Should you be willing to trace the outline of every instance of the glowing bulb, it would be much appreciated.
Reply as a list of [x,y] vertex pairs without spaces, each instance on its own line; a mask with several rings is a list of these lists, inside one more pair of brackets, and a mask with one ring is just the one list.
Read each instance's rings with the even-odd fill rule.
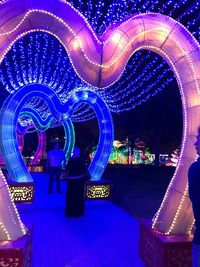
[[73,42],[73,49],[76,50],[81,47],[81,43],[80,39],[76,38],[75,39]]
[[112,41],[117,44],[120,40],[121,38],[121,34],[117,32],[116,31],[112,37]]

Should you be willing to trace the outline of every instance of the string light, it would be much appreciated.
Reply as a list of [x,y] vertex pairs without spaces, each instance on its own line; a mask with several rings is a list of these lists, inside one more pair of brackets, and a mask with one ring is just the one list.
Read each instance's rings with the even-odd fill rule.
[[[128,75],[127,74],[128,65],[118,84],[113,85],[113,87],[109,88],[109,92],[120,92],[118,95],[122,96],[121,102],[119,97],[116,99],[112,99],[112,94],[102,94],[109,107],[112,112],[120,112],[132,109],[148,100],[162,90],[167,87],[169,83],[176,81],[168,66],[164,63],[162,59],[152,53],[139,52],[130,59],[130,69],[136,66],[136,72],[132,71],[132,73]],[[86,15],[87,19],[97,33],[100,35],[106,30],[108,26],[123,20],[126,15],[142,12],[150,12],[152,11],[157,12],[161,11],[158,1],[150,1],[148,4],[147,1],[127,1],[115,2],[108,4],[107,2],[101,1],[95,6],[90,0],[87,4],[82,1],[76,3],[73,1],[69,2],[84,15]],[[199,4],[192,5],[187,1],[181,1],[178,6],[176,1],[170,1],[170,4],[166,1],[162,6],[162,14],[168,15],[169,14],[176,19],[178,18],[181,24],[184,17],[180,10],[179,6],[185,6],[184,13],[186,17],[189,12],[199,9]],[[71,86],[71,82],[67,82],[73,77],[79,83],[78,86],[84,86],[81,80],[75,75],[66,75],[63,82],[55,82],[54,86],[59,85],[57,88],[64,98],[67,90],[63,86],[69,84],[67,89],[76,87]],[[44,60],[40,72],[41,77],[45,77],[46,81],[45,84],[48,84],[48,77],[51,77],[51,70],[46,71],[46,75],[43,75],[47,65]],[[141,81],[145,76],[145,82],[150,84],[147,91],[148,93],[143,92],[140,99],[138,92],[143,89],[144,82]],[[156,82],[157,76],[152,74],[155,72],[153,70],[155,65],[157,65],[161,73],[160,80]],[[15,82],[12,78],[10,81],[13,85],[9,87],[4,83],[5,87],[13,92],[13,86],[15,89]],[[31,60],[28,71],[30,83],[32,81],[31,74],[32,73]],[[27,66],[25,71],[22,72],[22,76],[25,84],[26,84],[26,78]],[[134,91],[133,87],[137,88],[131,99],[136,102],[130,102],[130,93]],[[94,116],[91,109],[91,115],[84,117],[83,120],[95,117]],[[129,91],[124,89],[128,81],[131,81],[129,85]],[[45,59],[45,45],[43,44],[43,50],[41,53]],[[81,117],[76,117],[76,121],[82,121]],[[67,63],[71,68],[71,65],[67,57]],[[138,102],[137,103],[134,96],[137,95]],[[145,69],[141,66],[144,65],[149,67]],[[40,40],[35,45],[37,48]],[[21,48],[22,57],[23,59],[23,52]],[[130,79],[123,78],[128,76]],[[53,48],[51,53],[53,54],[54,50]],[[189,30],[189,26],[185,24]],[[22,62],[22,66],[26,62]],[[129,99],[128,103],[125,99]],[[18,81],[19,85],[20,87],[20,81]],[[140,81],[137,83],[133,81]],[[109,12],[105,12],[106,9]],[[2,80],[4,80],[1,75]]]
[[[25,57],[17,65],[17,42],[14,46],[9,59],[4,60],[7,73],[4,75],[2,69],[0,73],[2,77],[2,85],[11,93],[30,83],[41,84],[46,85],[51,88],[56,92],[63,103],[70,99],[69,95],[69,91],[73,92],[73,100],[76,101],[79,95],[75,93],[76,86],[66,90],[64,78],[60,79],[60,75],[59,71],[63,62],[61,59],[63,54],[62,48],[57,50],[57,64],[52,72],[48,69],[46,60],[49,34],[46,39],[45,45],[39,41],[39,34],[32,34],[30,38],[30,44],[27,50],[19,52]],[[134,87],[132,82],[130,85],[126,86],[126,90],[122,89],[127,85],[121,78],[110,90],[96,90],[101,97],[108,105],[110,109],[115,112],[119,112],[131,109],[143,103],[156,94],[175,79],[167,69],[155,76],[156,80],[154,80],[154,75],[146,73],[153,73],[157,60],[151,61],[152,63],[148,65],[148,60],[145,58],[140,60],[136,70],[143,69],[143,73],[137,76],[134,74],[126,75],[125,81],[129,77],[136,82]],[[123,23],[124,15],[116,13],[116,9],[122,10],[125,15],[125,4],[129,6],[130,1],[116,1],[109,7],[108,18],[108,25],[112,25],[116,22],[112,35],[102,44],[104,48],[112,42],[121,47],[119,54],[114,53],[111,61],[106,64],[100,64],[92,58],[92,55],[87,55],[84,51],[84,45],[79,38],[67,24],[62,21],[63,20],[46,11],[34,9],[27,12],[21,22],[13,29],[8,32],[5,32],[0,35],[8,35],[19,28],[22,23],[35,12],[40,12],[52,16],[64,25],[71,33],[74,38],[73,45],[75,49],[82,51],[86,61],[97,67],[104,69],[109,68],[119,61],[135,39],[144,33],[149,33],[153,31],[162,31],[168,37],[169,32],[160,28],[156,28],[139,33],[131,40],[129,40],[123,44],[118,29],[117,23],[122,22],[120,27],[131,21],[128,20]],[[196,72],[190,54],[186,52],[179,42],[171,35],[169,37],[181,51],[187,62],[190,65],[193,79],[198,93],[200,93]],[[183,143],[180,158],[181,160],[183,153],[186,140],[187,120],[187,115],[184,95],[182,90],[180,78],[175,66],[172,64],[176,77],[180,86],[184,113],[184,124]],[[48,117],[49,112],[47,105],[42,101],[38,102],[38,98],[35,98],[26,104],[33,107],[44,117]],[[174,1],[171,0],[158,7],[158,11],[163,14],[169,12],[173,17],[179,6],[178,4],[174,5]],[[138,3],[140,11],[148,13],[151,8],[157,8],[158,1],[154,3],[146,1],[138,1],[131,6],[133,11],[136,7]],[[179,22],[190,14],[194,14],[200,5],[192,4],[190,6],[188,1],[182,1],[180,5],[185,6],[185,16],[179,13],[178,18]],[[185,199],[187,186],[184,191],[176,213],[169,228],[166,232],[167,235],[173,232],[175,225]],[[85,120],[93,116],[90,110],[78,107],[74,116],[77,121]],[[102,1],[96,5],[97,10],[96,17],[92,21],[96,26],[99,22],[101,17],[101,9],[105,8]],[[95,32],[90,26],[88,21],[84,20],[96,40],[97,44],[101,44],[101,38],[98,38]],[[198,14],[192,21],[185,24],[188,29],[192,29],[199,17]],[[92,5],[90,1],[87,6],[87,10],[88,20],[92,13],[90,9]],[[27,70],[23,66],[26,61],[26,53],[30,58]],[[152,48],[156,53],[159,49],[150,45],[143,48]],[[79,1],[79,10],[84,9],[84,3]],[[87,85],[82,80],[78,87],[83,88]],[[161,211],[158,211],[153,225],[155,225]],[[169,192],[169,188],[161,205],[162,208]],[[158,70],[162,69],[163,62],[158,58],[160,61]],[[164,52],[160,51],[170,63],[170,60]],[[178,166],[173,177],[175,177],[180,166],[180,160]],[[103,27],[97,27],[96,32],[102,31]],[[102,163],[98,163],[97,167],[103,168]],[[143,54],[141,51],[137,58],[140,59]],[[17,70],[20,65],[23,73]],[[58,122],[62,122],[62,117],[59,116]],[[102,41],[107,34],[103,33]],[[144,61],[147,67],[142,68]],[[150,53],[145,56],[149,55],[152,60],[152,54]],[[74,80],[79,80],[78,74]],[[138,86],[143,89],[138,92]],[[71,61],[67,58],[66,63]],[[115,88],[120,89],[117,93]],[[140,14],[133,17],[138,18]],[[159,81],[162,84],[158,87]],[[87,98],[86,93],[83,97]],[[187,44],[190,45],[189,39]],[[24,36],[22,34],[19,38]],[[23,49],[21,44],[20,48]],[[194,42],[194,38],[191,42]],[[83,17],[80,13],[78,14]],[[171,184],[172,186],[173,178]]]
[[0,231],[1,239],[4,240],[14,240],[20,237],[15,235],[25,235],[26,233],[26,229],[23,224],[21,220],[17,209],[13,200],[9,189],[7,183],[5,176],[4,176],[2,171],[0,168],[0,176],[2,183],[1,189],[4,196],[6,200],[6,207],[5,211],[2,207],[1,212]]

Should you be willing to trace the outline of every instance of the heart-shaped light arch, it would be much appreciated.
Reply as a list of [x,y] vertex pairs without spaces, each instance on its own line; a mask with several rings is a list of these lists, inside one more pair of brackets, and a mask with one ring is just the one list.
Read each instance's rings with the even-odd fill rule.
[[38,117],[35,124],[38,129],[40,124],[42,128],[47,128],[51,120],[54,119],[60,122],[63,122],[69,119],[73,113],[75,108],[82,103],[87,103],[93,108],[96,114],[99,125],[99,142],[97,150],[93,159],[89,167],[89,170],[92,180],[98,180],[102,175],[109,158],[112,148],[114,134],[113,129],[112,117],[105,103],[97,94],[92,91],[87,90],[77,91],[73,91],[65,105],[61,103],[56,93],[48,87],[37,84],[31,84],[33,85],[28,85],[19,90],[14,94],[9,96],[5,101],[1,109],[0,116],[0,147],[5,164],[11,176],[18,182],[28,182],[32,181],[32,178],[28,172],[25,164],[19,151],[16,139],[16,131],[19,115],[27,114],[33,118],[37,115],[34,111],[28,113],[25,108],[22,112],[22,109],[27,101],[34,97],[41,97],[47,104],[51,113],[44,121]]
[[[53,118],[58,121],[63,122],[69,119],[78,105],[82,103],[87,103],[93,108],[97,116],[100,134],[98,147],[94,157],[89,167],[89,171],[93,180],[98,180],[101,176],[107,164],[112,148],[114,132],[113,131],[112,117],[104,101],[95,93],[89,90],[77,91],[73,91],[68,100],[65,104],[62,104],[54,91],[47,87],[37,84],[31,84],[19,90],[14,94],[9,96],[4,103],[1,109],[0,116],[0,147],[5,164],[9,173],[12,178],[19,182],[29,182],[33,180],[29,173],[21,155],[18,146],[16,138],[16,131],[19,117],[23,107],[26,103],[29,100],[33,97],[38,97],[43,99],[47,104],[52,115],[44,121],[41,120],[37,122],[44,128],[48,126],[49,121]],[[13,240],[23,235],[25,230],[21,222],[16,210],[9,209],[12,217],[6,215],[6,206],[4,206],[4,210],[1,210],[1,220],[6,230],[6,232],[0,228],[0,240],[12,239]],[[15,207],[11,199],[9,199],[9,191],[5,180],[0,174],[0,178],[1,187],[0,196],[7,200],[7,205]],[[15,218],[15,224],[18,220],[19,227],[17,231],[12,219]]]
[[133,53],[141,49],[146,49],[154,51],[163,57],[169,64],[173,70],[178,82],[182,100],[183,112],[183,124],[184,126],[181,151],[178,165],[159,210],[154,218],[153,227],[159,231],[166,234],[185,234],[189,233],[193,224],[193,218],[191,204],[188,197],[187,178],[188,169],[191,163],[195,160],[196,156],[193,145],[197,129],[200,119],[200,50],[197,42],[184,26],[169,17],[163,15],[151,13],[140,14],[130,17],[122,22],[108,29],[102,37],[98,38],[84,17],[69,4],[62,1],[28,0],[8,2],[0,6],[0,29],[1,33],[0,38],[1,43],[0,52],[1,60],[16,40],[31,31],[46,31],[52,34],[60,40],[66,49],[73,65],[79,76],[88,83],[97,87],[107,87],[116,81],[120,76],[128,60]]

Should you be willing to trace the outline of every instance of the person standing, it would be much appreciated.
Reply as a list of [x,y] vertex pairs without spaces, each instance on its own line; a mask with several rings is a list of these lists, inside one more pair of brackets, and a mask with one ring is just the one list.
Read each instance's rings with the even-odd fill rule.
[[80,216],[84,214],[85,207],[84,198],[84,189],[85,181],[89,179],[89,175],[87,167],[85,161],[81,156],[81,152],[79,147],[75,147],[73,153],[72,157],[69,160],[67,166],[68,178],[66,197],[66,202],[65,215],[68,217],[76,217]]
[[47,170],[49,173],[49,178],[48,193],[50,194],[52,193],[53,183],[54,179],[56,179],[57,188],[57,192],[60,193],[61,193],[61,189],[60,180],[61,171],[62,163],[63,163],[65,167],[66,163],[66,160],[64,152],[60,149],[60,146],[58,142],[54,143],[53,149],[48,152],[47,157],[47,165],[46,163]]
[[[192,257],[193,267],[200,267],[200,157],[198,157],[197,161],[194,162],[190,167],[188,173],[188,174],[189,196],[192,203],[193,213],[194,213],[195,225],[195,226],[192,249]],[[200,127],[199,127],[197,136],[194,145],[196,149],[198,156],[200,156]]]

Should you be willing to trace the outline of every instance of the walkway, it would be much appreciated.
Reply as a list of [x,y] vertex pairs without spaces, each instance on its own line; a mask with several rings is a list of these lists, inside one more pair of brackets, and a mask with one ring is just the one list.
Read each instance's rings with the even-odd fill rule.
[[33,204],[20,204],[18,206],[22,219],[25,224],[33,223],[33,263],[32,267],[145,267],[138,255],[139,225],[137,220],[120,208],[116,206],[110,201],[86,201],[86,211],[85,215],[79,218],[68,218],[64,216],[65,196],[65,192],[66,182],[62,182],[62,194],[58,194],[54,193],[50,195],[47,194],[48,177],[44,174],[34,174],[34,179],[36,186],[35,200]]

